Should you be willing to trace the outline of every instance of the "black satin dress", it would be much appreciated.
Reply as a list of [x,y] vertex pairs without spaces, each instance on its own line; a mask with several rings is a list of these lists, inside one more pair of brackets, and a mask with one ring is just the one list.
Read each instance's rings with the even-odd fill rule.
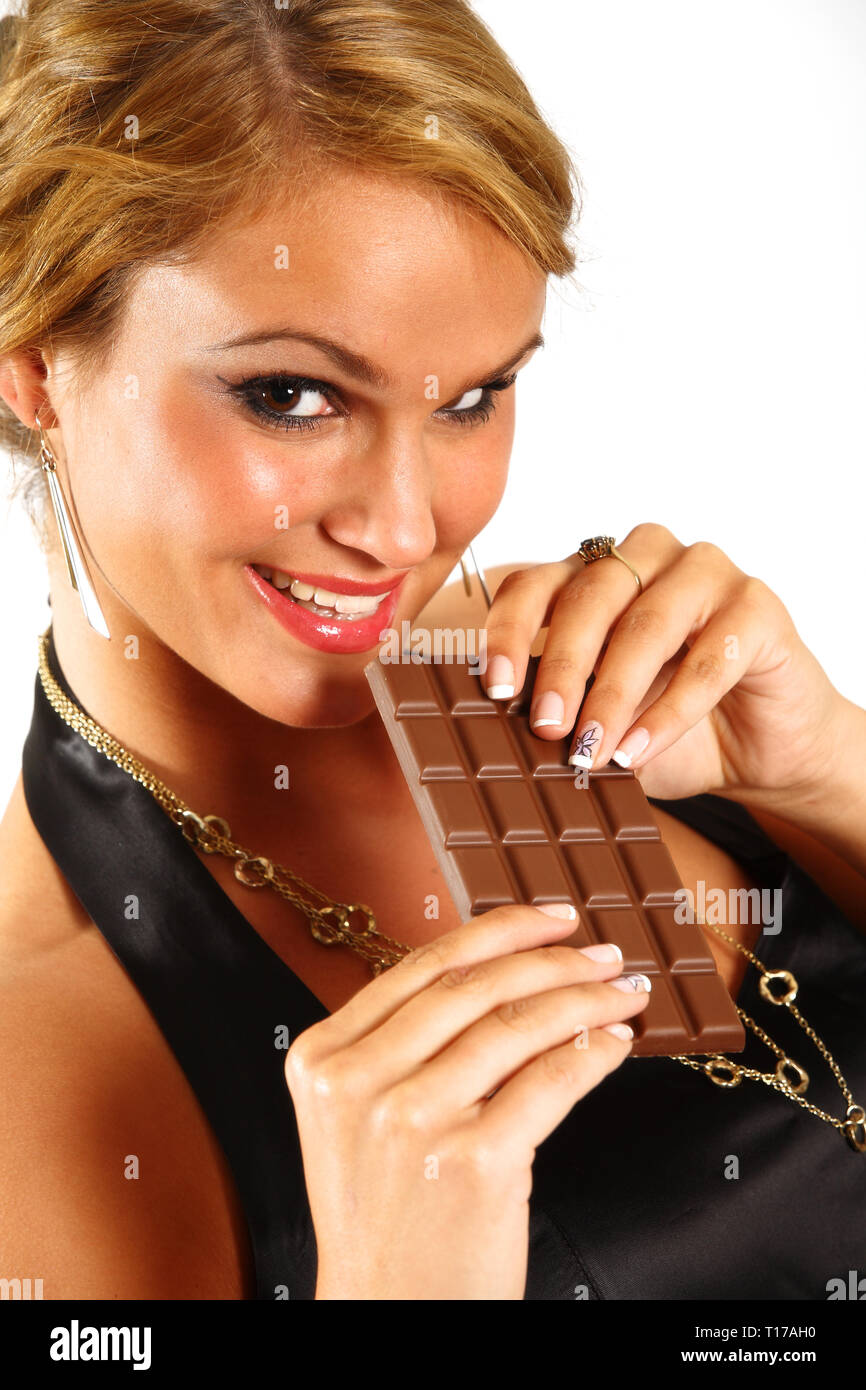
[[[526,1300],[826,1299],[828,1281],[866,1272],[866,1153],[856,1153],[838,1131],[772,1089],[752,1080],[727,1091],[670,1058],[630,1058],[575,1106],[539,1149],[535,1160]],[[261,938],[228,898],[150,794],[66,725],[52,709],[36,676],[33,719],[23,752],[23,784],[31,817],[61,871],[137,987],[195,1092],[231,1168],[248,1225],[259,1300],[314,1298],[316,1249],[293,1108],[283,1077],[284,1052],[275,1047],[275,1028],[284,1024],[291,1039],[326,1015],[325,1008]],[[759,938],[755,953],[769,968],[791,968],[800,983],[800,1009],[836,1059],[857,1103],[866,1104],[866,938],[738,804],[705,795],[658,804],[725,848],[762,887],[782,889],[782,930]],[[809,1100],[841,1119],[847,1106],[824,1060],[785,1010],[762,1000],[750,965],[737,1002],[810,1073]],[[749,1032],[741,1060],[766,1072],[775,1069],[773,1054]],[[75,700],[58,666],[52,635],[48,658],[61,687]],[[139,918],[130,921],[123,910],[130,893],[139,897]],[[352,1259],[351,1232],[346,1232],[346,1260]]]

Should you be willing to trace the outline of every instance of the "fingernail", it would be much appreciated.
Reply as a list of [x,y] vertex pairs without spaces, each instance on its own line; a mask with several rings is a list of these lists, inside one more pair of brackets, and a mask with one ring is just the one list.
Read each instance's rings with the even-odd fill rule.
[[619,947],[612,943],[604,943],[578,949],[580,953],[595,961],[604,962],[623,959],[622,953]]
[[546,691],[533,706],[530,718],[530,723],[532,728],[550,725],[561,725],[564,718],[564,702],[561,696],[553,691]]
[[538,905],[537,910],[551,916],[574,920],[578,917],[576,909],[573,905],[565,903],[549,903],[551,904]]
[[487,678],[486,693],[490,699],[501,699],[513,697],[514,693],[515,673],[511,661],[503,655],[495,655],[488,664],[486,674]]
[[625,737],[617,749],[612,755],[612,759],[620,766],[624,768],[629,768],[636,757],[643,753],[650,741],[650,734],[645,728],[640,727],[635,729]]
[[569,759],[569,764],[588,769],[591,768],[594,754],[603,737],[603,727],[597,722],[586,723],[575,739]]
[[623,1041],[629,1041],[633,1039],[634,1033],[632,1029],[628,1024],[618,1022],[603,1026],[605,1031],[607,1031]]
[[651,993],[652,985],[650,979],[642,974],[628,974],[609,982],[614,987],[624,992],[635,993],[644,990]]

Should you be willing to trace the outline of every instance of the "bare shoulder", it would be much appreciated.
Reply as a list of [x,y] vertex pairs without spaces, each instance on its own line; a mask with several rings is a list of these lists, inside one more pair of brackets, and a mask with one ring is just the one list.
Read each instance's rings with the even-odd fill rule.
[[[59,886],[41,856],[48,853],[31,824],[39,844],[29,843],[15,794],[0,829],[0,861],[5,865],[0,896],[0,1274],[7,1278],[41,1279],[44,1299],[243,1298],[243,1241],[221,1152],[188,1084],[137,990],[66,884]],[[30,876],[8,869],[13,844]]]

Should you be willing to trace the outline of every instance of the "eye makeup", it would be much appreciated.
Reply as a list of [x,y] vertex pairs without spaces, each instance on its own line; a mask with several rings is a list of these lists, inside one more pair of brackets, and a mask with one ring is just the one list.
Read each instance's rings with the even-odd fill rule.
[[[228,393],[252,414],[268,426],[277,429],[319,429],[322,420],[336,418],[348,413],[340,403],[338,391],[331,384],[319,379],[282,373],[270,373],[248,377],[236,383],[227,382],[219,376]],[[516,373],[486,383],[462,395],[471,395],[481,391],[479,399],[470,406],[458,410],[454,407],[440,409],[435,415],[462,426],[485,423],[496,409],[496,395],[510,388],[516,380]],[[281,403],[293,411],[303,404],[305,396],[319,396],[331,406],[331,411],[313,410],[305,414],[290,414],[277,408]]]

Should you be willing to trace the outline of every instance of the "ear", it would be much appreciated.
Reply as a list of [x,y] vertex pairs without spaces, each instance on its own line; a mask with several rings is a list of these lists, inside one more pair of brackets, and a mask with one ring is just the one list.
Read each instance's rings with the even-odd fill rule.
[[46,383],[50,369],[50,363],[39,349],[19,349],[0,359],[0,396],[28,429],[36,429],[35,415],[38,410],[43,428],[47,430],[57,425],[57,419],[47,397]]

